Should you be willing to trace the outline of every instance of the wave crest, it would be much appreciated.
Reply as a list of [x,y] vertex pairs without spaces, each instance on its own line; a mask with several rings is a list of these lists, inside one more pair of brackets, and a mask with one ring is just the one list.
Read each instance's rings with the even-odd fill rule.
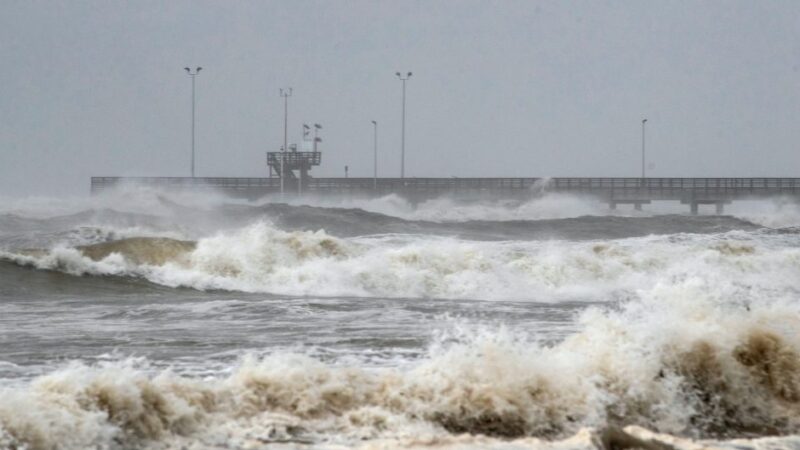
[[541,345],[507,330],[460,328],[433,343],[425,359],[408,367],[375,369],[326,364],[305,355],[278,353],[259,359],[248,357],[227,377],[199,379],[187,378],[170,372],[150,373],[134,361],[88,366],[77,364],[36,379],[29,386],[0,389],[0,439],[33,449],[76,448],[117,442],[127,447],[154,441],[170,449],[191,442],[224,442],[235,447],[252,442],[325,442],[332,439],[351,444],[367,439],[402,440],[410,437],[440,439],[462,433],[508,439],[563,439],[580,434],[582,429],[608,430],[635,425],[678,436],[727,438],[795,433],[800,425],[799,337],[781,330],[797,327],[798,307],[786,304],[748,309],[725,307],[707,299],[697,299],[704,313],[679,322],[658,320],[665,316],[663,308],[632,304],[619,311],[592,310],[582,316],[583,330],[559,344]]
[[619,240],[579,242],[550,241],[538,242],[481,242],[425,236],[393,235],[344,239],[331,236],[324,232],[282,231],[266,223],[258,223],[244,228],[193,241],[151,237],[133,238],[73,248],[0,253],[0,257],[24,265],[82,275],[116,275],[140,277],[165,286],[295,295],[483,299],[531,299],[555,301],[565,298],[603,299],[655,286],[665,280],[680,280],[698,277],[704,280],[732,280],[756,290],[779,291],[798,289],[796,271],[800,264],[800,250],[781,244],[785,236],[778,234],[763,234],[754,239],[748,234],[654,236]]
[[134,264],[159,265],[181,261],[185,261],[187,255],[196,249],[196,242],[159,237],[136,237],[107,242],[76,247],[83,255],[95,261],[100,261],[112,254],[119,254]]

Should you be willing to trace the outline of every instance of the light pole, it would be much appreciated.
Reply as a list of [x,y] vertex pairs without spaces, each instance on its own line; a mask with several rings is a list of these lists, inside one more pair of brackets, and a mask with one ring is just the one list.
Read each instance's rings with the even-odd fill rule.
[[286,153],[288,150],[288,99],[292,94],[292,88],[290,87],[285,89],[280,89],[280,96],[284,98],[284,144],[282,148],[281,159],[281,168],[280,191],[282,196],[284,195],[285,163]]
[[191,78],[192,82],[192,114],[191,137],[191,177],[194,178],[195,176],[195,78],[199,73],[202,69],[202,67],[196,67],[194,74],[189,67],[185,67],[185,70]]
[[372,121],[374,132],[374,161],[374,166],[373,189],[377,191],[377,149],[378,143],[377,139],[378,127],[377,121],[373,120]]
[[402,81],[402,120],[401,143],[401,178],[404,178],[405,149],[405,121],[406,87],[406,81],[412,76],[412,72],[408,72],[404,77],[400,72],[396,72],[396,76]]
[[645,177],[645,125],[647,121],[646,117],[645,119],[642,120],[642,147],[641,170],[641,178],[644,179]]

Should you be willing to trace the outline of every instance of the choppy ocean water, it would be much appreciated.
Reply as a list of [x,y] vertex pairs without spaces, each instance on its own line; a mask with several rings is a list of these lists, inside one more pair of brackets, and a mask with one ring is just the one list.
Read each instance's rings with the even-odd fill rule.
[[442,198],[413,207],[400,199],[237,202],[220,197],[128,190],[98,197],[73,199],[4,199],[0,204],[0,448],[60,449],[97,448],[622,448],[628,446],[663,448],[800,448],[800,208],[780,200],[735,203],[727,216],[691,216],[669,206],[612,214],[593,200],[560,196],[466,204]]

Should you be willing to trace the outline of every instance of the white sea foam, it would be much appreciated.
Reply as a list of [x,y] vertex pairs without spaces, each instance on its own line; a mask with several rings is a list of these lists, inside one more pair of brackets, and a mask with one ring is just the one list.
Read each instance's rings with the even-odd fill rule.
[[[689,214],[688,206],[675,201],[656,201],[645,206],[642,212],[623,206],[615,210],[609,209],[608,204],[595,197],[556,193],[543,193],[524,200],[483,200],[461,201],[445,196],[424,201],[416,205],[394,194],[376,198],[341,198],[333,197],[290,199],[291,204],[328,207],[355,208],[410,220],[424,220],[438,222],[538,220],[574,218],[584,216],[610,216],[646,217],[668,214]],[[737,200],[725,206],[725,213],[764,226],[774,228],[800,226],[800,204],[793,198],[776,197],[772,198]],[[712,213],[711,209],[704,213]]]
[[591,215],[643,215],[644,213],[633,211],[611,211],[607,205],[595,199],[563,194],[548,194],[524,200],[477,200],[466,202],[445,196],[424,201],[416,205],[394,194],[376,198],[347,198],[329,197],[290,199],[291,204],[344,208],[356,208],[409,220],[421,220],[437,222],[488,221],[533,220],[569,218]]
[[[124,185],[91,197],[73,197],[69,198],[43,197],[14,198],[0,197],[0,214],[11,214],[31,218],[47,218],[92,210],[112,209],[117,211],[141,214],[150,214],[166,218],[179,218],[184,211],[205,212],[212,213],[214,209],[229,204],[257,206],[269,203],[286,201],[294,205],[361,209],[407,220],[420,220],[438,222],[537,220],[574,218],[584,216],[620,216],[643,217],[666,214],[688,214],[688,207],[677,202],[658,201],[645,206],[643,212],[624,207],[611,211],[607,204],[594,197],[560,193],[532,192],[530,198],[517,200],[501,199],[461,201],[445,195],[415,204],[395,194],[374,198],[343,197],[335,196],[293,198],[282,199],[273,195],[257,201],[230,198],[215,190],[193,191],[180,191],[130,185]],[[725,207],[724,213],[771,228],[800,226],[800,204],[793,198],[776,197],[774,198],[737,200]],[[90,222],[86,226],[102,226],[106,224]],[[185,229],[176,231],[186,234]]]
[[[244,448],[278,442],[306,442],[309,447],[362,446],[369,448],[530,445],[536,447],[580,444],[591,449],[607,427],[633,424],[670,435],[699,436],[788,433],[800,427],[800,356],[800,307],[795,299],[750,297],[747,305],[728,300],[732,287],[716,285],[700,276],[677,281],[667,279],[617,310],[589,309],[579,318],[580,331],[559,344],[540,345],[534,337],[503,329],[459,325],[432,343],[425,358],[398,368],[369,369],[356,366],[329,365],[302,354],[275,353],[260,359],[249,357],[239,363],[230,376],[199,379],[149,369],[144,360],[103,363],[91,367],[76,362],[21,387],[0,388],[0,447],[33,449],[133,447],[172,448]],[[628,428],[629,435],[669,441],[691,448],[692,441]],[[556,441],[549,445],[531,437]]]
[[800,288],[800,249],[785,244],[786,236],[734,232],[718,235],[675,235],[586,242],[540,241],[479,242],[426,236],[396,235],[341,239],[322,232],[285,232],[261,222],[230,232],[222,232],[191,245],[160,238],[129,239],[82,249],[59,247],[49,251],[24,254],[2,253],[2,258],[43,269],[59,270],[76,275],[119,275],[138,276],[163,285],[292,295],[486,299],[501,300],[513,299],[554,301],[565,298],[607,299],[611,294],[632,295],[638,290],[651,288],[665,276],[678,280],[694,276],[721,283],[746,285],[753,289],[788,290]]
[[800,204],[795,198],[780,198],[738,201],[726,206],[728,213],[735,216],[767,227],[773,228],[800,227]]
[[[359,363],[323,362],[305,353],[279,353],[249,357],[208,377],[210,361],[197,361],[198,367],[180,374],[150,367],[146,360],[109,361],[90,366],[76,361],[21,385],[0,382],[0,449],[167,448],[255,448],[280,445],[326,448],[597,448],[601,440],[614,438],[611,426],[625,427],[625,439],[657,440],[681,449],[708,446],[779,448],[800,445],[797,436],[715,442],[691,440],[723,434],[725,438],[800,431],[800,305],[800,251],[796,235],[758,231],[703,235],[686,234],[597,241],[482,242],[418,235],[389,235],[342,239],[320,232],[285,232],[263,222],[241,228],[217,233],[190,243],[144,229],[104,227],[96,240],[123,239],[83,248],[63,245],[37,251],[4,251],[0,257],[23,265],[73,274],[142,277],[162,285],[300,295],[558,301],[563,298],[626,300],[610,309],[590,308],[577,321],[578,332],[555,344],[543,344],[545,338],[502,328],[457,323],[428,345],[426,357],[379,368]],[[792,223],[790,204],[776,211],[734,210],[736,214],[752,214],[775,227]],[[472,220],[487,212],[454,211],[452,220]],[[220,303],[184,306],[200,313]],[[154,197],[153,208],[167,203]],[[74,243],[92,243],[92,236]]]
[[0,197],[0,214],[11,214],[31,218],[47,218],[72,214],[88,210],[111,209],[134,213],[163,215],[168,216],[173,214],[172,204],[200,210],[208,209],[227,203],[247,203],[246,201],[234,199],[211,189],[196,191],[165,190],[154,187],[131,185],[123,185],[109,190],[91,196],[57,197]]

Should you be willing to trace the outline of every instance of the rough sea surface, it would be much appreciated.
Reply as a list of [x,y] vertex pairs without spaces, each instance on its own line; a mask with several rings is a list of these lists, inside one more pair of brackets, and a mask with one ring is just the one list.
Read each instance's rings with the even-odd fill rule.
[[800,207],[784,198],[733,203],[725,216],[691,215],[677,205],[651,205],[647,211],[610,211],[596,200],[554,195],[534,196],[525,201],[504,200],[463,203],[444,198],[413,206],[399,198],[236,201],[212,194],[183,194],[131,188],[90,198],[0,198],[0,449],[122,449],[399,448],[598,449],[602,448],[759,449],[800,448]]

